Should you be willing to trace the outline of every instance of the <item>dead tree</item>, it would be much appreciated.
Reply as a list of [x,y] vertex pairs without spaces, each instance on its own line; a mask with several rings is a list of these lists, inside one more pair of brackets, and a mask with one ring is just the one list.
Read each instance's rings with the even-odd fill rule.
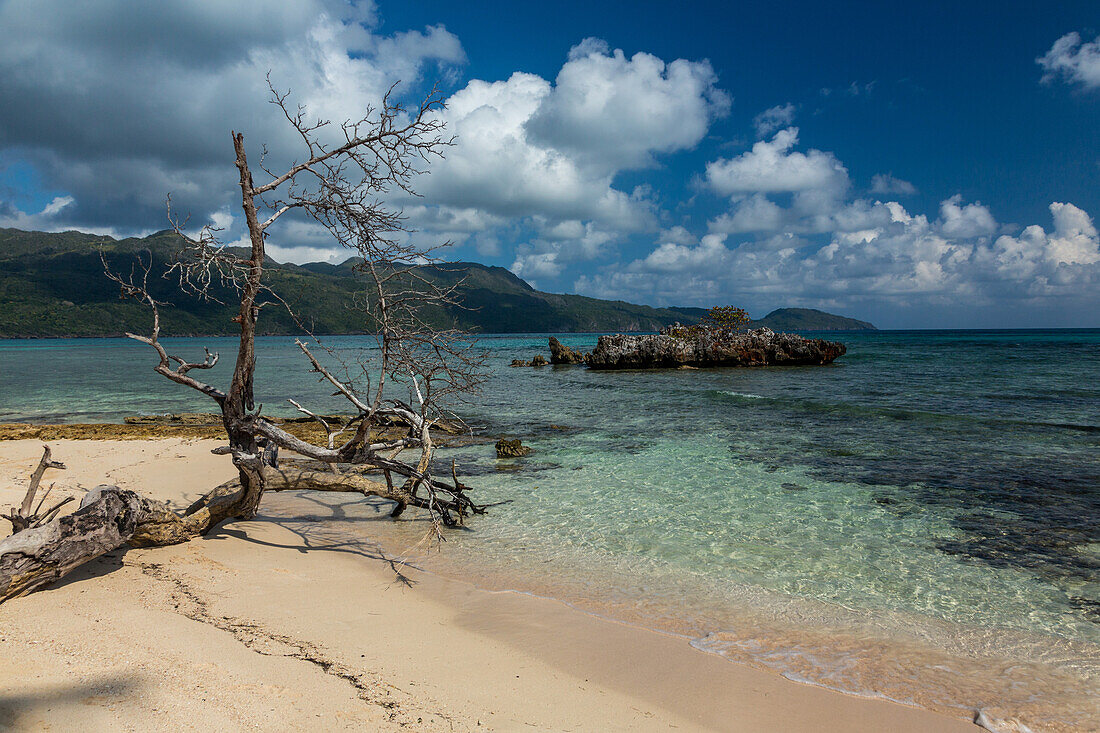
[[[431,327],[429,315],[457,302],[455,285],[443,287],[419,268],[435,261],[434,250],[412,245],[403,215],[382,200],[390,193],[414,195],[412,180],[453,141],[443,136],[442,99],[434,89],[417,108],[407,110],[387,97],[360,120],[335,126],[326,121],[307,122],[303,107],[293,108],[270,84],[273,102],[296,132],[302,146],[302,160],[279,172],[268,169],[266,148],[257,167],[265,182],[256,185],[242,134],[231,133],[243,209],[249,237],[248,253],[242,254],[221,244],[211,226],[190,237],[181,223],[168,212],[183,247],[169,272],[185,291],[207,299],[229,287],[238,299],[239,340],[234,368],[227,388],[214,387],[196,376],[218,364],[219,356],[208,351],[196,362],[169,352],[161,342],[161,304],[149,294],[149,264],[141,263],[126,276],[107,270],[124,295],[147,304],[152,318],[150,333],[126,335],[149,346],[156,355],[155,371],[176,384],[201,392],[217,404],[229,443],[221,452],[230,455],[239,477],[210,491],[181,513],[113,485],[88,493],[75,513],[49,522],[20,513],[29,523],[0,544],[0,602],[46,585],[78,565],[118,546],[159,546],[187,541],[230,519],[253,517],[265,491],[302,490],[351,492],[393,500],[395,518],[411,505],[430,513],[434,533],[486,510],[471,500],[453,465],[443,478],[434,473],[431,429],[449,416],[446,403],[476,388],[482,377],[481,358],[473,342],[459,331]],[[254,399],[256,325],[266,307],[288,308],[308,335],[305,319],[265,283],[265,246],[271,227],[286,214],[305,217],[323,226],[353,255],[366,287],[355,305],[362,310],[367,331],[375,334],[375,348],[351,362],[315,337],[297,341],[306,364],[355,410],[352,420],[333,425],[291,397],[292,406],[322,423],[329,437],[324,447],[300,440],[263,416]],[[374,480],[360,471],[333,472],[315,466],[366,466],[382,479]],[[298,454],[310,462],[278,461],[279,448]],[[44,468],[39,467],[27,497],[30,502]],[[402,460],[402,452],[419,451],[415,460]],[[54,507],[41,519],[48,520],[61,507]]]

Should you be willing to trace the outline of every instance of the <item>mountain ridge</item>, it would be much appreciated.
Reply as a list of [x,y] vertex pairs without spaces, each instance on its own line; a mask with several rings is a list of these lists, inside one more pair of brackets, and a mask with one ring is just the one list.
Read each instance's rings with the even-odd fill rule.
[[[161,309],[164,336],[228,335],[234,333],[233,307],[188,297],[170,280],[162,278],[179,246],[177,236],[168,229],[145,237],[120,239],[78,232],[47,233],[0,228],[0,338],[121,336],[127,331],[145,332],[151,323],[147,308],[135,302],[118,300],[119,288],[103,274],[101,254],[115,272],[130,272],[142,252],[151,265],[150,288],[155,298],[170,304]],[[465,261],[423,266],[419,272],[444,286],[466,279],[460,287],[463,308],[426,308],[424,316],[433,325],[493,333],[652,331],[675,322],[696,323],[706,311],[695,307],[655,307],[569,294],[540,292],[506,268]],[[339,264],[321,262],[298,265],[268,259],[266,272],[272,288],[309,319],[312,331],[327,334],[364,333],[361,317],[346,305],[362,284],[352,271],[353,257]],[[875,328],[864,322],[808,309],[779,309],[752,323],[780,330]],[[260,335],[287,335],[302,332],[284,309],[265,310]],[[222,301],[232,300],[232,293],[224,291]]]

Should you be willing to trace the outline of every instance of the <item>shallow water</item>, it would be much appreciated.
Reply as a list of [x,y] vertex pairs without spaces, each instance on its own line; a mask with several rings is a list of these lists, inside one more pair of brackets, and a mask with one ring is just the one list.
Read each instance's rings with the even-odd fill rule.
[[[525,460],[496,461],[488,444],[449,450],[484,501],[513,500],[453,537],[428,566],[476,568],[484,585],[556,596],[590,610],[686,634],[697,647],[818,684],[952,711],[985,709],[989,719],[1018,720],[1035,730],[1100,729],[1100,486],[1100,330],[1075,331],[887,332],[833,334],[849,346],[848,354],[830,367],[593,373],[582,368],[509,369],[510,360],[546,351],[544,336],[485,337],[495,376],[461,413],[484,433],[520,437],[536,451]],[[0,343],[0,420],[111,420],[143,411],[208,410],[209,405],[153,374],[146,350],[118,339]],[[340,409],[306,375],[287,338],[261,340],[258,400],[277,415],[283,397],[300,394],[320,409]],[[231,340],[178,340],[180,349],[206,343],[232,354]],[[590,350],[596,336],[566,335],[563,343]],[[348,349],[368,341],[345,336],[333,342]],[[411,521],[403,531],[410,545],[419,529]],[[229,365],[219,365],[210,380],[226,378]]]

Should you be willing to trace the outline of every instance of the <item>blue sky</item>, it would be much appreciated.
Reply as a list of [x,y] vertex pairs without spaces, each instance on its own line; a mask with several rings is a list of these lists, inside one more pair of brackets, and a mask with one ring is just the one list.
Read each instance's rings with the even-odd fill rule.
[[[506,3],[380,2],[351,6],[336,1],[151,3],[139,12],[107,0],[71,7],[70,3],[0,1],[0,226],[95,231],[121,236],[163,229],[166,192],[197,221],[221,223],[230,242],[243,234],[233,204],[230,128],[291,158],[294,144],[263,102],[264,71],[324,116],[347,118],[399,78],[411,95],[438,78],[450,103],[445,119],[460,139],[446,160],[417,186],[424,198],[402,202],[422,241],[454,240],[451,257],[507,266],[542,289],[659,304],[741,304],[757,315],[779,306],[821,307],[893,327],[1100,326],[1100,248],[1095,225],[1100,197],[1100,7],[1095,2],[1031,3],[809,3]],[[300,262],[345,256],[306,222],[290,221],[272,237],[274,256]]]

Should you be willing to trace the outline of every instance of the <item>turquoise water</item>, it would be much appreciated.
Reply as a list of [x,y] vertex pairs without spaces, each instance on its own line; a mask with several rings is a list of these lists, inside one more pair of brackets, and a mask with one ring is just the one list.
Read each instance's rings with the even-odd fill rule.
[[[848,344],[848,355],[829,367],[594,373],[581,368],[508,368],[510,360],[546,351],[545,336],[484,337],[494,376],[461,412],[482,435],[520,437],[535,450],[527,459],[497,462],[488,443],[448,451],[485,501],[512,500],[450,541],[433,563],[477,568],[485,585],[553,595],[587,609],[685,634],[699,648],[815,683],[955,711],[983,709],[1007,731],[1019,720],[1035,730],[1100,729],[1100,485],[1100,330],[1056,331],[861,332],[830,335]],[[147,349],[121,340],[0,341],[0,421],[114,420],[140,412],[209,410],[209,403],[153,374]],[[282,399],[292,395],[321,410],[342,408],[305,371],[288,338],[261,340],[257,398],[271,414],[290,413]],[[206,344],[232,355],[232,340],[177,340],[180,350]],[[595,345],[593,335],[565,335],[562,342],[584,350]],[[343,336],[332,343],[349,350],[369,340]],[[224,381],[230,367],[221,365],[208,377]]]

